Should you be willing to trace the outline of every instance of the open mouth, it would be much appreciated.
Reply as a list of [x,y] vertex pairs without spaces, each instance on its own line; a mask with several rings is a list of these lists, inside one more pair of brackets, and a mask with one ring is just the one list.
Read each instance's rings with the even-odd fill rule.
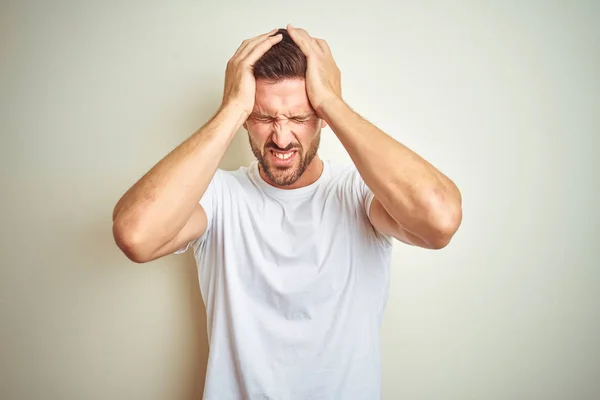
[[297,150],[285,151],[279,151],[271,149],[270,152],[272,157],[271,157],[274,164],[279,165],[285,165],[290,164],[295,160],[296,156]]

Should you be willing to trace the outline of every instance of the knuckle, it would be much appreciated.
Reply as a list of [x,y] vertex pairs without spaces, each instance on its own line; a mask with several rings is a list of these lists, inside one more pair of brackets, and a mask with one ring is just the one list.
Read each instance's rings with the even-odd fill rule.
[[237,64],[238,68],[247,68],[251,67],[251,63],[247,56]]

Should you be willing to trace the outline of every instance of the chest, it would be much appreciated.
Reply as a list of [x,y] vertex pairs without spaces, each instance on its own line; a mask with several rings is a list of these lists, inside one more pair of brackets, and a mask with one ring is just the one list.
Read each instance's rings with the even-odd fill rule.
[[286,202],[282,202],[268,199],[252,204],[243,204],[236,212],[239,223],[239,231],[231,224],[237,240],[246,243],[246,249],[250,257],[264,263],[273,263],[280,266],[302,265],[308,267],[321,268],[333,260],[346,264],[354,251],[360,250],[363,235],[361,218],[352,205],[344,202],[334,196],[320,198],[309,198]]
[[202,256],[201,269],[211,276],[219,276],[216,280],[236,289],[235,293],[244,293],[244,298],[261,305],[257,309],[275,310],[286,319],[313,319],[320,315],[331,315],[343,301],[348,304],[358,302],[378,304],[384,277],[380,250],[371,239],[369,220],[359,205],[335,196],[284,202],[266,199],[250,202],[236,202],[232,206],[221,210],[220,218],[215,224]]

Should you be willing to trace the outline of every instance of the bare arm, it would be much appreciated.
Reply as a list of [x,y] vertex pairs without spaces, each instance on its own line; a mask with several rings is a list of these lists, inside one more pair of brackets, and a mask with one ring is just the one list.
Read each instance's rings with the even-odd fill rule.
[[431,249],[438,249],[447,245],[458,228],[462,217],[460,192],[452,181],[420,156],[353,112],[341,99],[327,104],[322,110],[326,120],[345,147],[368,187],[373,191],[375,198],[371,204],[371,220],[377,229],[407,243]]
[[218,113],[200,129],[160,161],[126,192],[115,206],[113,213],[113,233],[117,246],[134,262],[147,262],[170,253],[203,234],[207,226],[207,218],[199,202],[213,177],[224,154],[235,134],[251,112],[254,104],[255,82],[252,72],[252,66],[270,47],[281,39],[281,35],[271,36],[275,30],[243,42],[227,65],[223,103]]
[[422,247],[436,249],[446,246],[460,225],[462,217],[461,193],[453,182],[423,158],[361,117],[344,102],[341,95],[341,74],[325,41],[311,37],[305,30],[288,26],[289,34],[307,56],[307,92],[311,103],[319,116],[326,121],[348,152],[364,181],[376,197],[371,204],[371,220],[375,228],[404,242]]
[[127,191],[117,204],[113,213],[113,231],[116,243],[129,258],[137,262],[145,262],[159,257],[175,250],[186,242],[202,235],[206,227],[206,216],[199,203],[229,144],[244,120],[244,113],[232,106],[221,110],[204,126],[170,153],[158,163]]

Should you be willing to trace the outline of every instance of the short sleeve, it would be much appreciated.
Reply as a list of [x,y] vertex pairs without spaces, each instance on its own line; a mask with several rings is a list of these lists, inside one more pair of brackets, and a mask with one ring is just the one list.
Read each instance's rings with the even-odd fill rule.
[[181,254],[186,252],[190,246],[203,241],[208,234],[213,224],[215,211],[216,207],[215,206],[219,200],[219,196],[222,191],[222,183],[224,171],[220,169],[217,169],[206,190],[199,202],[205,212],[207,219],[207,227],[203,235],[196,239],[187,243],[185,246],[175,251],[174,254]]
[[[371,221],[370,213],[371,209],[371,205],[374,198],[374,194],[364,181],[356,168],[354,168],[352,172],[352,180],[353,186],[356,192],[357,197],[370,223]],[[393,243],[392,237],[388,235],[382,233],[378,231],[373,227],[373,230],[376,235],[384,244],[389,245]]]

